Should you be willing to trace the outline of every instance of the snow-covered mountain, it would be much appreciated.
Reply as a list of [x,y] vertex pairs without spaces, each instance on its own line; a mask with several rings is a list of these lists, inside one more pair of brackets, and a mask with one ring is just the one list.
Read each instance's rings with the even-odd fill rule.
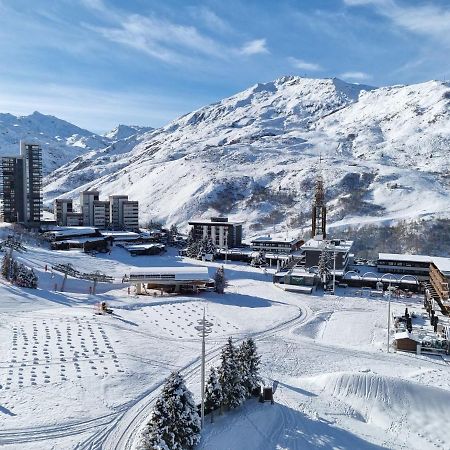
[[91,152],[100,152],[120,140],[124,140],[134,135],[149,131],[154,128],[146,127],[120,125],[113,130],[103,136],[96,134],[53,116],[41,114],[37,111],[27,116],[15,116],[11,114],[0,114],[0,155],[17,155],[19,151],[19,141],[23,140],[41,144],[43,151],[43,165],[44,173],[48,174],[76,158]]
[[326,186],[330,220],[338,224],[380,222],[394,219],[424,217],[450,213],[448,190],[450,178],[449,156],[450,140],[450,87],[448,83],[433,81],[415,85],[377,88],[346,83],[338,79],[310,79],[291,76],[254,86],[231,97],[181,117],[164,127],[117,142],[114,150],[91,153],[62,167],[46,179],[46,197],[48,202],[62,193],[74,195],[88,186],[98,187],[105,196],[114,193],[126,193],[139,201],[142,220],[150,218],[181,224],[193,216],[216,214],[224,214],[245,220],[249,232],[270,229],[276,224],[288,224],[291,228],[309,224],[311,197],[320,154],[323,160],[321,167]]
[[151,131],[155,128],[150,127],[146,127],[133,125],[128,125],[120,124],[115,128],[103,135],[109,140],[114,141],[125,139],[138,134],[142,134]]
[[92,149],[100,149],[109,145],[110,141],[96,134],[78,127],[70,123],[52,116],[36,112],[27,116],[15,116],[11,114],[0,114],[0,155],[19,155],[19,141],[23,140],[41,144],[43,151],[43,165],[44,173],[49,173],[64,164]]

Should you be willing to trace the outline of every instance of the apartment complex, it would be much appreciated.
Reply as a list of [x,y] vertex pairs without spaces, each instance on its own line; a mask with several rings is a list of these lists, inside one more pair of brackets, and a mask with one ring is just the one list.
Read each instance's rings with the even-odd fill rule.
[[206,238],[210,238],[216,246],[218,248],[230,248],[242,246],[242,222],[230,222],[228,218],[220,217],[213,217],[209,220],[193,220],[188,222],[193,228],[193,236],[195,240],[202,240]]
[[1,198],[0,207],[0,218],[6,222],[38,223],[41,221],[42,209],[42,150],[39,145],[27,143],[20,141],[20,155],[16,156],[5,156],[0,158],[0,194]]
[[127,195],[116,195],[110,196],[108,200],[99,200],[99,190],[87,190],[80,193],[80,202],[81,212],[77,212],[73,211],[72,200],[68,199],[56,199],[54,202],[54,214],[58,225],[65,226],[90,226],[103,229],[107,228],[133,230],[139,228],[139,205],[138,201],[129,201]]

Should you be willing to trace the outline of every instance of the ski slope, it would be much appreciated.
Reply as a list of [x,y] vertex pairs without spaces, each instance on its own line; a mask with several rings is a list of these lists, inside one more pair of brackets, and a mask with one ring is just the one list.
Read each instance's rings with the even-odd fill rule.
[[[2,280],[0,287],[0,447],[14,450],[59,449],[137,449],[140,434],[164,379],[172,370],[181,370],[198,401],[200,392],[200,340],[193,329],[206,307],[207,319],[214,323],[207,345],[207,366],[218,365],[220,349],[230,335],[237,341],[252,335],[262,356],[262,374],[266,384],[279,380],[274,406],[250,400],[241,408],[218,417],[215,424],[206,424],[199,449],[257,450],[311,448],[398,448],[427,449],[448,448],[448,438],[439,432],[449,414],[450,368],[443,359],[386,353],[386,323],[387,305],[385,299],[363,299],[343,290],[336,296],[308,296],[284,292],[272,284],[270,274],[249,266],[235,263],[226,265],[225,272],[228,282],[225,296],[209,293],[200,295],[154,297],[129,295],[120,278],[133,266],[172,266],[205,264],[212,275],[219,263],[203,263],[178,257],[172,248],[165,256],[130,257],[123,249],[115,247],[110,255],[93,257],[77,251],[53,252],[30,236],[22,235],[22,241],[28,250],[22,253],[14,252],[15,257],[35,269],[40,279],[39,290],[19,289]],[[65,292],[54,292],[54,284],[61,285],[63,275],[49,270],[50,264],[69,262],[82,271],[99,270],[115,277],[115,283],[99,285],[97,296],[89,295],[89,282],[68,278]],[[94,316],[94,303],[105,300],[114,310],[114,316]],[[420,308],[421,298],[408,299],[409,308]],[[405,304],[393,302],[393,309],[404,310]]]

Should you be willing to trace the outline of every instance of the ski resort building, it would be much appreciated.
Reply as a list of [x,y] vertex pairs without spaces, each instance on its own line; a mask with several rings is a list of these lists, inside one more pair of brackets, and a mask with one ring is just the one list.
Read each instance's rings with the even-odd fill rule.
[[207,267],[153,267],[151,268],[136,268],[130,271],[129,275],[125,275],[123,282],[128,282],[136,287],[136,294],[146,294],[148,289],[162,290],[166,292],[180,293],[186,291],[191,292],[209,285],[213,285],[214,281],[209,276]]
[[304,254],[305,267],[309,268],[311,267],[318,266],[321,253],[325,251],[330,253],[330,257],[336,270],[336,275],[341,276],[347,269],[353,257],[351,253],[353,241],[341,240],[336,239],[328,240],[323,240],[319,238],[311,239],[304,243],[301,248]]
[[58,226],[68,226],[67,219],[67,214],[73,212],[73,199],[54,199],[54,215],[56,222]]
[[290,239],[288,238],[285,239],[281,238],[276,238],[269,236],[263,236],[253,239],[251,243],[252,250],[265,253],[267,252],[279,254],[289,254],[293,252],[298,251],[304,243],[304,241],[297,238]]
[[434,257],[423,255],[391,254],[386,253],[379,253],[377,264],[377,268],[378,272],[416,276],[420,280],[427,280],[430,275],[430,265]]
[[210,238],[217,248],[225,249],[228,248],[240,247],[242,244],[242,222],[232,222],[227,219],[229,218],[219,217],[213,217],[208,220],[193,220],[188,222],[192,227],[194,240],[199,241],[208,238]]
[[31,225],[40,223],[42,214],[42,150],[40,145],[27,143],[20,141],[20,156],[6,156],[0,158],[0,218],[6,222],[20,222]]
[[109,197],[109,220],[110,224],[113,229],[120,229],[131,230],[139,228],[139,205],[138,201],[129,201],[127,195],[113,195]]

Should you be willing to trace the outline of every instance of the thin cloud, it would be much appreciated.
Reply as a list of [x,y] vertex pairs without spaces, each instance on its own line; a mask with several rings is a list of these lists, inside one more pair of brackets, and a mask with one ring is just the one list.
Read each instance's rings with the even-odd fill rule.
[[345,72],[339,75],[339,77],[347,80],[356,81],[367,81],[373,78],[370,74],[360,71],[348,71],[350,72]]
[[269,53],[269,51],[266,45],[266,39],[257,39],[248,42],[244,44],[240,50],[240,53],[244,55],[248,55],[265,54]]
[[418,5],[420,6],[402,4],[394,0],[343,0],[347,6],[373,6],[378,13],[386,17],[399,27],[410,32],[430,37],[450,47],[450,6],[442,7],[434,4]]
[[310,62],[300,59],[293,57],[289,57],[288,59],[292,66],[296,68],[296,69],[308,71],[320,71],[324,70],[322,66],[316,63]]
[[190,10],[193,18],[198,19],[210,29],[216,32],[224,33],[232,31],[232,28],[229,23],[219,16],[212,10],[206,7],[191,7]]

